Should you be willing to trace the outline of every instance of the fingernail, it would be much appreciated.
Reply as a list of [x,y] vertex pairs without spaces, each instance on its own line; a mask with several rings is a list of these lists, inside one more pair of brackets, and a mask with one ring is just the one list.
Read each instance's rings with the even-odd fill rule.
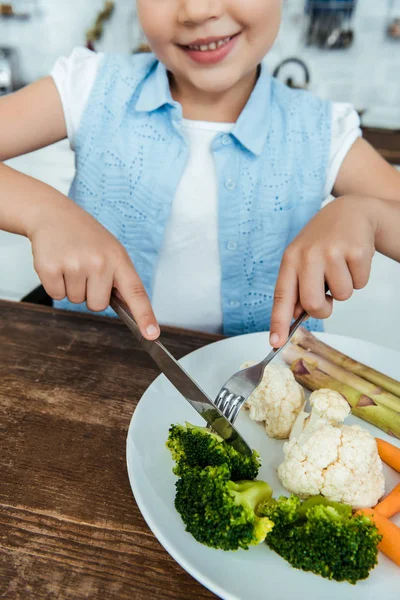
[[146,334],[151,337],[158,335],[159,331],[159,329],[154,325],[149,325],[146,330]]
[[280,339],[278,334],[276,333],[272,333],[270,337],[270,343],[273,347],[274,346],[278,344]]

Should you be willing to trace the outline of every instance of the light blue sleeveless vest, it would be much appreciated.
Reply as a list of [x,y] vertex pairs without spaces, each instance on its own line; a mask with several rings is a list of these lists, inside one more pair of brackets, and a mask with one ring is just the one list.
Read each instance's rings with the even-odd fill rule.
[[[223,333],[233,335],[269,329],[274,289],[283,252],[289,243],[320,209],[326,180],[331,138],[331,103],[314,98],[309,92],[291,90],[270,76],[263,65],[255,89],[231,133],[217,135],[212,146],[219,182],[219,244],[222,275]],[[76,138],[76,173],[69,196],[102,223],[126,248],[151,298],[154,271],[171,207],[187,158],[187,147],[180,130],[182,107],[171,98],[166,69],[151,55],[122,56],[109,54],[104,57]],[[65,300],[54,303],[57,307],[85,311],[85,305],[74,305]],[[319,322],[310,319],[308,328],[322,330]],[[196,273],[193,278],[187,285],[196,285]],[[106,314],[115,314],[109,308]]]

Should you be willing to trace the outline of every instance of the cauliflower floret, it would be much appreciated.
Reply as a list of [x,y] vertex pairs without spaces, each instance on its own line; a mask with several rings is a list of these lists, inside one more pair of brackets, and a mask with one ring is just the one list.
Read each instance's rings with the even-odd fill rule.
[[382,463],[378,453],[375,439],[369,432],[357,425],[349,426],[344,425],[340,427],[342,434],[342,439],[339,451],[339,461],[329,466],[326,471],[321,493],[332,500],[346,503],[358,508],[375,506],[384,493],[385,485]]
[[312,393],[309,399],[312,409],[311,414],[303,411],[299,415],[294,424],[290,435],[290,439],[297,438],[302,434],[306,423],[307,425],[307,436],[303,434],[302,441],[303,444],[309,435],[310,436],[315,429],[324,428],[327,424],[336,425],[344,420],[350,414],[350,407],[346,400],[338,392],[328,389],[321,389]]
[[309,400],[314,412],[315,412],[327,422],[333,425],[343,422],[350,413],[350,407],[345,398],[335,391],[328,389],[320,389],[312,393]]
[[283,485],[287,490],[304,498],[313,495],[321,494],[330,500],[351,504],[355,509],[375,506],[384,493],[385,484],[381,460],[378,453],[375,439],[368,431],[357,425],[350,426],[337,424],[349,414],[348,404],[339,393],[329,390],[320,390],[311,394],[312,413],[306,420],[302,411],[292,430],[291,440],[284,445],[285,460],[278,468],[278,475]]
[[[264,372],[263,378],[259,385],[249,397],[244,406],[248,409],[250,418],[256,421],[264,421],[267,434],[271,437],[280,439],[284,439],[288,438],[293,424],[302,408],[304,404],[305,398],[303,389],[296,381],[290,369],[284,366],[271,364],[267,366]],[[255,364],[247,361],[241,368],[246,368]]]
[[292,439],[283,445],[285,459],[278,468],[278,475],[283,486],[289,491],[303,498],[313,495],[319,495],[324,482],[323,470],[338,460],[341,437],[340,430],[326,423],[324,427],[313,429],[311,433],[305,432],[297,439]]

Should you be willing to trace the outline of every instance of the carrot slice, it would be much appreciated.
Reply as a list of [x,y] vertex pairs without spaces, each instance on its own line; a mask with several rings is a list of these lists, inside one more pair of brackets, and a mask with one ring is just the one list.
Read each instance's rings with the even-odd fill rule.
[[400,472],[400,448],[397,447],[379,438],[376,438],[378,449],[379,454],[381,459],[390,466],[399,472]]
[[382,539],[378,546],[379,550],[381,551],[389,558],[399,566],[400,566],[400,528],[390,520],[373,509],[363,509],[356,512],[356,514],[362,514],[369,517],[375,524],[379,532],[382,536]]
[[381,515],[389,518],[399,512],[400,512],[400,482],[382,501],[375,506],[375,510]]

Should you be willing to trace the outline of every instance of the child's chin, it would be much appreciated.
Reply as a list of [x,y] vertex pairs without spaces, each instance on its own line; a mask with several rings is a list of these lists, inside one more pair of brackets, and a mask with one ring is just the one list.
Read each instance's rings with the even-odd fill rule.
[[208,69],[201,73],[193,74],[192,81],[196,88],[204,92],[211,94],[221,94],[228,91],[234,87],[239,83],[240,79],[238,79],[237,73],[230,75],[227,73],[223,73],[223,69]]

